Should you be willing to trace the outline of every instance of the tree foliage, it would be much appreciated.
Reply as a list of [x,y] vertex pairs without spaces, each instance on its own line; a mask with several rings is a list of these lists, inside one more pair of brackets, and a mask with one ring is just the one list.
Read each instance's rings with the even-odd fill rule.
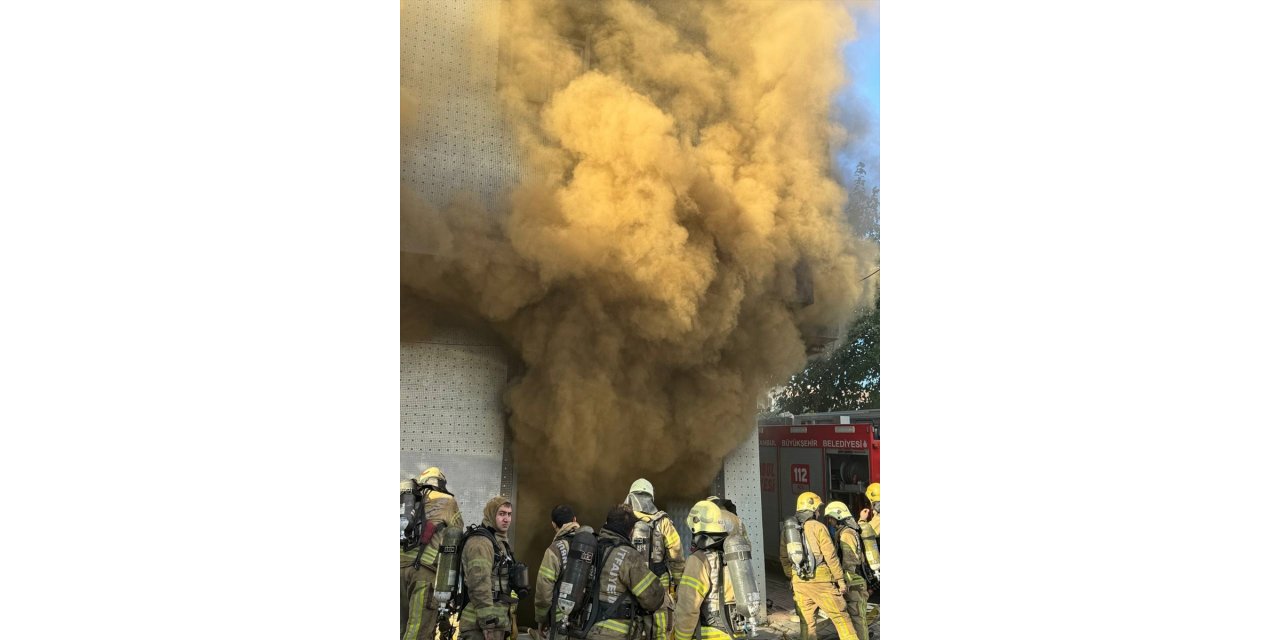
[[[830,354],[811,361],[803,370],[791,377],[786,386],[774,392],[771,413],[788,412],[795,414],[879,408],[880,390],[880,367],[879,296],[877,292],[874,309],[865,309],[848,326],[844,341]],[[846,211],[851,226],[863,237],[878,243],[880,239],[879,214],[880,191],[878,186],[867,190],[865,165],[859,163],[854,178]],[[872,276],[877,287],[879,276]]]
[[868,190],[867,186],[865,165],[860,162],[855,170],[853,183],[850,189],[850,197],[845,210],[850,223],[858,234],[878,244],[880,240],[880,187],[876,186]]
[[879,298],[873,308],[850,323],[844,344],[826,357],[811,361],[805,369],[793,376],[774,398],[775,412],[808,413],[879,408],[880,388],[880,365]]

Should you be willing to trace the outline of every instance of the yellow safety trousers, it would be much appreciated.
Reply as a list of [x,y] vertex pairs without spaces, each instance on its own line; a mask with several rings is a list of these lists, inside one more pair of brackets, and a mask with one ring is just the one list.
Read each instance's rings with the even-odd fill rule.
[[792,584],[797,611],[802,620],[801,639],[806,640],[816,637],[816,617],[820,608],[832,622],[841,640],[856,640],[856,635],[848,613],[845,599],[839,592],[838,587],[832,582],[794,582]]

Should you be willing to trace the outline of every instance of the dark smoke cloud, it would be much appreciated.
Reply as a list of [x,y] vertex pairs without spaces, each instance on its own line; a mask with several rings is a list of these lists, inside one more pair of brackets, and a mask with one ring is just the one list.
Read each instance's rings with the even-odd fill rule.
[[[752,432],[759,397],[805,364],[807,332],[834,335],[856,307],[870,302],[868,283],[858,280],[876,268],[875,248],[854,238],[843,220],[844,191],[831,174],[831,149],[847,139],[829,113],[832,96],[846,80],[839,50],[854,28],[847,6],[826,1],[679,2],[614,0],[596,3],[538,0],[501,4],[476,35],[500,39],[499,92],[505,115],[521,151],[522,180],[508,197],[508,208],[494,216],[472,201],[436,210],[407,191],[402,204],[402,283],[430,304],[457,309],[490,322],[524,363],[524,371],[505,393],[520,472],[521,539],[540,542],[551,505],[569,501],[592,526],[638,476],[652,479],[663,499],[702,497],[725,457]],[[406,96],[418,109],[433,109],[429,96]]]

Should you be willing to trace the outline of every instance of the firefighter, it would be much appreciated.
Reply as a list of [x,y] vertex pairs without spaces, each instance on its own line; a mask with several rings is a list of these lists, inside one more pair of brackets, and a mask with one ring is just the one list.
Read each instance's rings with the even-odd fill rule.
[[461,565],[467,602],[458,617],[458,640],[492,640],[515,639],[516,628],[514,622],[515,610],[518,598],[510,579],[512,565],[516,564],[506,537],[515,513],[509,498],[497,495],[484,506],[482,526],[470,530],[462,547]]
[[853,626],[859,640],[868,640],[866,615],[869,592],[868,584],[860,572],[864,559],[861,540],[851,512],[843,502],[833,501],[826,506],[824,514],[830,525],[836,528],[836,549],[847,585],[845,597]]
[[870,534],[879,539],[880,531],[880,487],[879,483],[873,483],[866,489],[866,495],[871,504],[870,510],[865,508],[860,511],[859,520],[859,525],[869,525],[871,529],[863,528],[864,534]]
[[720,509],[725,520],[730,525],[728,533],[741,535],[745,539],[747,539],[747,535],[736,513],[736,505],[730,500],[714,496],[710,496],[705,500],[712,503]]
[[813,492],[803,492],[797,499],[797,512],[792,519],[797,524],[806,552],[812,563],[808,567],[811,575],[803,576],[795,571],[785,545],[786,535],[782,539],[782,563],[785,573],[791,580],[797,612],[801,618],[801,639],[808,640],[811,636],[816,638],[816,616],[820,608],[832,622],[841,640],[857,640],[848,614],[844,596],[847,586],[833,543],[827,529],[816,517],[823,500]]
[[402,489],[408,485],[418,492],[422,504],[421,513],[417,518],[421,523],[421,530],[416,530],[407,546],[401,546],[401,609],[400,616],[402,640],[432,640],[436,634],[437,610],[432,599],[438,553],[442,537],[441,532],[445,526],[463,528],[463,521],[455,499],[447,490],[445,477],[439,468],[431,467],[421,473],[416,481],[402,482]]
[[535,621],[537,626],[544,629],[549,623],[547,615],[552,606],[555,595],[553,591],[554,585],[568,558],[570,540],[580,528],[573,510],[569,505],[561,504],[551,510],[551,526],[555,533],[551,544],[545,551],[536,581],[534,601]]
[[[637,519],[636,528],[630,533],[631,544],[649,558],[649,568],[657,576],[665,590],[673,596],[683,571],[685,562],[680,536],[670,518],[665,512],[658,510],[654,502],[654,487],[648,480],[641,478],[633,482],[625,501],[632,509]],[[655,625],[660,629],[669,628],[666,612],[660,610],[655,615]]]
[[678,587],[673,622],[672,640],[691,640],[695,635],[702,640],[725,640],[746,638],[742,630],[733,628],[727,604],[735,599],[733,585],[725,570],[722,552],[724,542],[734,523],[725,517],[726,513],[710,500],[704,500],[694,504],[686,521],[693,535],[692,544],[693,552],[688,559]]
[[598,536],[599,550],[597,554],[598,580],[594,594],[595,604],[591,608],[593,615],[587,626],[586,640],[617,640],[628,638],[655,640],[665,640],[667,633],[665,627],[656,626],[654,612],[669,610],[671,606],[670,597],[660,580],[649,568],[648,559],[630,544],[629,537],[637,520],[630,504],[619,504],[611,509]]

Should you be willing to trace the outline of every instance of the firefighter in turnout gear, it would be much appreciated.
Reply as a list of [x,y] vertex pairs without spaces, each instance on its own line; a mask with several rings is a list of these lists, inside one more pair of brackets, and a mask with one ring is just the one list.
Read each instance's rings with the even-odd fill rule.
[[[554,585],[568,559],[571,538],[581,528],[571,507],[563,504],[554,507],[551,513],[551,523],[555,533],[552,543],[545,551],[536,580],[534,602],[535,624],[540,628],[549,625],[548,613],[553,606],[555,597]],[[590,527],[584,528],[590,532]]]
[[719,508],[724,519],[729,526],[728,533],[739,535],[746,539],[747,535],[740,520],[736,514],[736,506],[732,501],[715,496],[708,496],[705,501],[710,502]]
[[[680,537],[670,517],[655,506],[653,485],[647,479],[641,478],[633,482],[625,501],[632,509],[638,521],[630,536],[631,544],[649,558],[649,567],[658,577],[663,587],[673,596],[684,569],[685,561]],[[670,627],[664,610],[655,613],[655,625],[660,629]]]
[[691,509],[687,521],[693,535],[692,546],[694,551],[688,558],[677,591],[675,612],[673,622],[672,640],[690,640],[695,637],[705,640],[725,640],[746,638],[742,630],[733,628],[729,602],[734,602],[734,586],[725,567],[722,551],[724,542],[734,524],[717,505],[708,500],[697,502]]
[[868,499],[872,504],[872,509],[862,509],[860,513],[859,520],[859,524],[869,525],[870,529],[864,527],[863,530],[866,534],[879,538],[880,534],[880,487],[879,483],[873,483],[866,489],[866,495]]
[[654,489],[650,482],[642,478],[633,483],[624,502],[632,508],[637,520],[636,527],[631,534],[632,545],[648,555],[650,568],[669,591],[673,593],[683,571],[685,562],[680,538],[675,526],[668,515],[656,507],[654,500]]
[[[784,534],[781,538],[782,545],[781,554],[784,573],[790,577],[797,611],[801,619],[801,640],[816,638],[817,613],[820,608],[832,622],[841,640],[857,640],[849,617],[844,596],[847,586],[834,544],[826,527],[816,518],[823,500],[813,492],[803,492],[797,499],[797,514],[784,522]],[[790,522],[799,527],[798,537],[804,549],[806,576],[793,570],[793,561],[786,547],[787,528]]]
[[407,485],[417,491],[421,502],[420,513],[415,517],[416,523],[411,523],[414,533],[406,546],[402,545],[400,560],[401,571],[400,588],[401,604],[400,619],[402,640],[431,640],[435,637],[438,620],[436,606],[432,599],[439,551],[445,527],[455,527],[461,529],[464,525],[458,506],[452,494],[447,492],[444,475],[438,468],[432,467],[421,473],[417,481],[402,482],[402,491]]
[[861,574],[864,559],[861,540],[851,512],[843,502],[833,501],[826,506],[824,515],[836,528],[836,538],[837,552],[848,588],[845,594],[846,603],[855,632],[860,640],[868,640],[866,612],[869,595],[868,584]]
[[515,610],[518,598],[512,578],[517,573],[511,569],[516,566],[507,537],[514,513],[510,500],[502,496],[496,496],[487,503],[483,512],[483,523],[480,527],[470,528],[462,548],[461,565],[465,605],[459,615],[458,640],[515,640]]
[[880,526],[880,483],[873,483],[867,488],[866,495],[873,505],[871,509],[861,509],[858,524],[860,529],[867,562],[878,581],[880,574],[880,555],[879,548]]
[[637,519],[630,505],[620,504],[611,509],[598,536],[597,568],[598,578],[593,595],[595,599],[585,638],[589,640],[665,640],[668,634],[666,627],[656,626],[654,611],[668,611],[672,606],[669,595],[658,578],[649,568],[649,560],[629,543],[629,538]]
[[657,508],[654,499],[654,490],[652,484],[644,478],[636,480],[632,485],[625,501],[632,509],[637,519],[636,531],[632,531],[632,545],[636,546],[638,532],[648,530],[651,534],[642,543],[650,558],[651,567],[668,588],[672,592],[679,580],[685,562],[680,539],[675,526],[668,515]]

